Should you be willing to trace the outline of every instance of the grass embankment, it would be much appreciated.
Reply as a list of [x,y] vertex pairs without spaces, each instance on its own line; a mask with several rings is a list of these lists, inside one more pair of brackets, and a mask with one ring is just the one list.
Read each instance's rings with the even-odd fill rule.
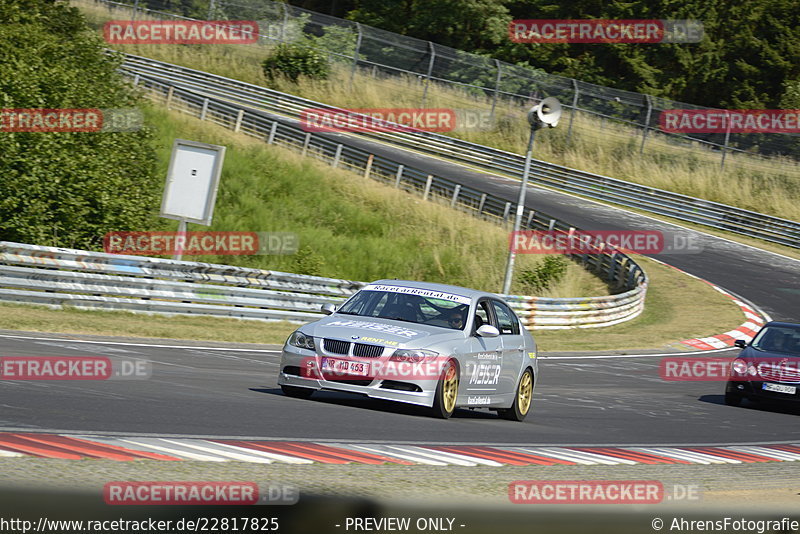
[[[146,122],[156,127],[160,145],[159,166],[165,174],[172,139],[176,137],[228,146],[212,230],[291,231],[298,233],[302,249],[309,246],[310,254],[294,256],[242,256],[200,257],[196,259],[294,272],[311,268],[325,276],[363,280],[390,277],[440,281],[497,291],[502,279],[507,234],[505,228],[361,177],[289,151],[174,112],[146,108]],[[538,331],[537,338],[544,351],[643,348],[660,347],[677,340],[725,331],[741,323],[741,313],[725,298],[701,282],[645,259],[640,259],[652,280],[645,311],[638,319],[615,327],[574,331]],[[152,318],[146,315],[66,309],[60,310],[8,304],[0,306],[0,329],[126,336],[281,344],[296,325],[197,317]],[[565,278],[546,292],[551,296],[583,296],[606,293],[604,284],[576,264],[570,263]],[[541,257],[518,255],[518,272],[534,265]],[[159,227],[174,223],[159,222]]]
[[[647,140],[644,153],[640,154],[641,130],[579,114],[575,117],[571,137],[567,138],[568,111],[559,127],[537,137],[536,158],[563,165],[794,220],[800,219],[800,205],[794,200],[800,197],[800,167],[790,161],[738,154],[728,156],[724,171],[719,168],[720,154],[671,140],[652,131]],[[323,102],[349,108],[400,107],[421,106],[423,86],[417,77],[371,77],[367,71],[358,72],[350,85],[351,66],[336,64],[330,80],[323,82],[304,80],[297,84],[286,81],[271,84],[276,89]],[[115,45],[119,50],[171,62],[265,86],[269,85],[260,68],[260,61],[268,54],[269,47],[257,45]],[[524,114],[527,107],[498,102],[495,127],[487,131],[460,132],[454,135],[468,140],[518,153],[524,152],[528,134]],[[424,106],[490,110],[491,102],[486,98],[432,84],[428,90]],[[109,10],[86,0],[73,0],[98,28],[106,20],[129,17],[128,10]]]
[[[262,141],[177,113],[151,108],[146,111],[147,123],[158,127],[159,171],[166,175],[173,138],[183,138],[228,146],[226,154],[212,227],[189,224],[190,230],[274,232],[295,232],[299,237],[300,253],[293,255],[213,256],[192,256],[196,260],[313,275],[367,281],[382,278],[397,278],[449,283],[497,292],[502,284],[507,252],[507,229],[481,220],[460,211],[378,183],[342,169],[334,169],[311,158],[305,158],[291,151],[265,145]],[[605,284],[575,263],[569,262],[564,278],[543,292],[542,296],[571,297],[609,294]],[[544,258],[537,255],[520,255],[516,273],[535,268]],[[511,289],[518,294],[530,293],[525,286],[516,285]]]

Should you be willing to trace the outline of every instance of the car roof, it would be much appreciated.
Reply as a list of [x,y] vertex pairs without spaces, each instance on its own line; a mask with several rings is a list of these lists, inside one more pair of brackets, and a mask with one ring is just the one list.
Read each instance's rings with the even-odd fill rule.
[[498,294],[452,285],[426,282],[403,280],[391,279],[381,279],[370,283],[370,285],[388,285],[414,288],[437,291],[452,293],[475,300],[482,297],[491,297],[502,300]]

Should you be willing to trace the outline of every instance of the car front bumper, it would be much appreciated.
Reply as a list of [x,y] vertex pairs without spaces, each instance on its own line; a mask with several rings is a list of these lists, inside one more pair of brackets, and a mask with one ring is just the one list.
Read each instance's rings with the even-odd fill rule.
[[[418,380],[399,377],[395,380],[370,377],[354,377],[349,379],[329,380],[322,378],[314,370],[305,372],[313,362],[313,369],[320,369],[323,356],[307,349],[287,345],[283,348],[277,384],[321,390],[327,390],[359,394],[373,398],[400,402],[429,407],[433,406],[437,380],[426,379]],[[372,359],[354,359],[339,355],[331,355],[332,358],[369,363]],[[418,391],[408,391],[396,388],[420,389]]]
[[[789,383],[758,381],[728,381],[725,390],[727,394],[736,395],[751,400],[766,400],[784,402],[796,402],[800,403],[800,383]],[[771,391],[762,388],[765,383],[796,388],[794,394]]]

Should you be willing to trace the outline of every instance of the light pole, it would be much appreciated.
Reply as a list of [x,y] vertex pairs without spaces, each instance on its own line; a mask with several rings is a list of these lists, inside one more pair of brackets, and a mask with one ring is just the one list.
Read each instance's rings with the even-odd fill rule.
[[[517,208],[512,237],[519,231],[523,215],[526,192],[532,157],[532,149],[536,130],[540,129],[546,126],[553,128],[558,124],[562,111],[560,102],[555,97],[547,97],[537,105],[532,107],[527,114],[527,119],[530,125],[530,132],[519,195],[517,203]],[[509,253],[503,286],[502,294],[509,294],[513,276],[513,271],[516,253],[511,239],[509,245]]]

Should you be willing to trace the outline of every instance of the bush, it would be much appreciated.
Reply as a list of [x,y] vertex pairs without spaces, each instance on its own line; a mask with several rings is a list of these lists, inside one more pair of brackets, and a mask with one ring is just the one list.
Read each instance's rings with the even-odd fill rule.
[[295,256],[295,266],[294,273],[315,276],[321,276],[324,263],[322,257],[318,254],[309,246],[305,246],[298,251]]
[[[136,131],[60,132],[25,132],[3,131],[0,137],[0,239],[35,244],[93,249],[100,246],[104,234],[112,230],[140,229],[158,209],[161,180],[156,179],[152,131],[145,128]],[[140,100],[116,72],[120,59],[104,54],[104,42],[89,27],[79,12],[63,3],[46,0],[0,0],[0,102],[0,109],[77,109],[107,109],[134,108]]]
[[568,260],[563,256],[546,256],[542,263],[538,264],[534,269],[521,271],[519,278],[520,283],[534,293],[538,293],[547,289],[552,285],[558,283],[566,273],[568,265]]
[[322,80],[327,79],[330,73],[330,65],[326,54],[307,45],[291,44],[284,43],[277,46],[271,54],[262,64],[264,73],[270,81],[282,74],[293,82],[297,82],[301,75],[314,79]]

